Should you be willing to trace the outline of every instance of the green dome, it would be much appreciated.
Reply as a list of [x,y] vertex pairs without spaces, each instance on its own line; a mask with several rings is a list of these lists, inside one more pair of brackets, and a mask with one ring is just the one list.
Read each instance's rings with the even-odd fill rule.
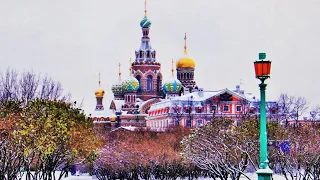
[[168,81],[164,83],[163,88],[163,90],[166,94],[172,92],[179,92],[181,90],[182,86],[181,82],[176,78],[177,77],[172,76],[171,77]]
[[130,77],[123,81],[122,86],[122,90],[125,91],[137,91],[139,88],[139,82],[135,77],[131,76]]
[[122,81],[120,75],[118,81],[114,84],[112,85],[111,89],[114,94],[119,94],[123,93],[122,85]]
[[150,28],[151,24],[151,22],[152,21],[148,20],[147,16],[143,16],[145,17],[141,20],[140,24],[141,28]]

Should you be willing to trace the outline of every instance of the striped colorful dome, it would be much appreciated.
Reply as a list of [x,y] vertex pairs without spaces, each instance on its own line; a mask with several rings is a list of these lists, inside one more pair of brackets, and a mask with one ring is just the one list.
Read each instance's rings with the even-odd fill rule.
[[165,82],[163,86],[163,90],[166,94],[172,92],[179,92],[181,90],[182,86],[181,82],[175,77],[174,76],[170,76],[172,77],[168,80],[170,81]]
[[139,82],[136,78],[131,75],[130,77],[123,81],[122,86],[122,90],[125,91],[137,91],[139,88]]
[[151,22],[152,21],[148,20],[147,16],[143,16],[145,17],[141,20],[140,24],[141,28],[150,28],[151,24]]
[[111,89],[114,94],[119,94],[123,93],[122,85],[122,81],[120,76],[118,80],[115,84],[112,85]]

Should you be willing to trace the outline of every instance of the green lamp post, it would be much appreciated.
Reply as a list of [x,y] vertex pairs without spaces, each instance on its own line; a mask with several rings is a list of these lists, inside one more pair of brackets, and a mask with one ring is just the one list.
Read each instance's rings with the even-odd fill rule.
[[259,180],[271,180],[273,171],[269,168],[268,154],[267,147],[267,127],[266,114],[266,110],[265,93],[267,84],[263,83],[266,79],[270,78],[270,75],[271,61],[265,60],[267,54],[263,53],[259,53],[259,60],[255,61],[254,63],[256,78],[260,80],[262,84],[259,84],[260,90],[260,94],[261,98],[260,103],[260,169],[256,172]]

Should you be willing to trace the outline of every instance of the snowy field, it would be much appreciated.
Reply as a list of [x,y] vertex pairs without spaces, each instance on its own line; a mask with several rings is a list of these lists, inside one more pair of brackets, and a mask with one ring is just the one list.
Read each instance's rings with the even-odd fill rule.
[[[66,178],[63,178],[63,180],[93,180],[93,179],[97,180],[97,178],[92,177],[87,174],[83,174],[78,176],[71,176],[71,174],[68,174],[70,175]],[[256,174],[255,173],[246,174],[251,178],[249,179],[253,180],[257,180],[258,178]],[[273,179],[276,180],[284,180],[286,179],[282,176],[278,175],[273,175]],[[197,180],[210,180],[210,178],[200,178]],[[56,177],[59,177],[60,172],[56,172]],[[241,179],[241,180],[245,180],[248,179],[244,177],[242,178]]]

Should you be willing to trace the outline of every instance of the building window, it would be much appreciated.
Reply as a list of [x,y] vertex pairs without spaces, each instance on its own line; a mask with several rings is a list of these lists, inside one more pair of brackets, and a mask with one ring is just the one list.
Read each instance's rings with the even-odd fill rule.
[[230,111],[229,110],[229,106],[228,105],[224,105],[223,107],[223,111],[226,112]]
[[147,91],[152,91],[152,77],[153,76],[149,75],[147,77]]
[[202,109],[200,108],[198,108],[197,111],[197,113],[202,113]]
[[159,75],[157,78],[157,92],[160,92],[161,84],[161,79]]
[[212,106],[211,109],[212,112],[216,112],[216,106]]
[[139,85],[138,91],[142,90],[141,89],[141,77],[142,76],[138,75],[136,77],[137,81],[138,79]]
[[202,120],[198,120],[198,127],[202,126]]
[[236,108],[236,112],[241,112],[242,110],[242,106],[241,105],[237,105]]

